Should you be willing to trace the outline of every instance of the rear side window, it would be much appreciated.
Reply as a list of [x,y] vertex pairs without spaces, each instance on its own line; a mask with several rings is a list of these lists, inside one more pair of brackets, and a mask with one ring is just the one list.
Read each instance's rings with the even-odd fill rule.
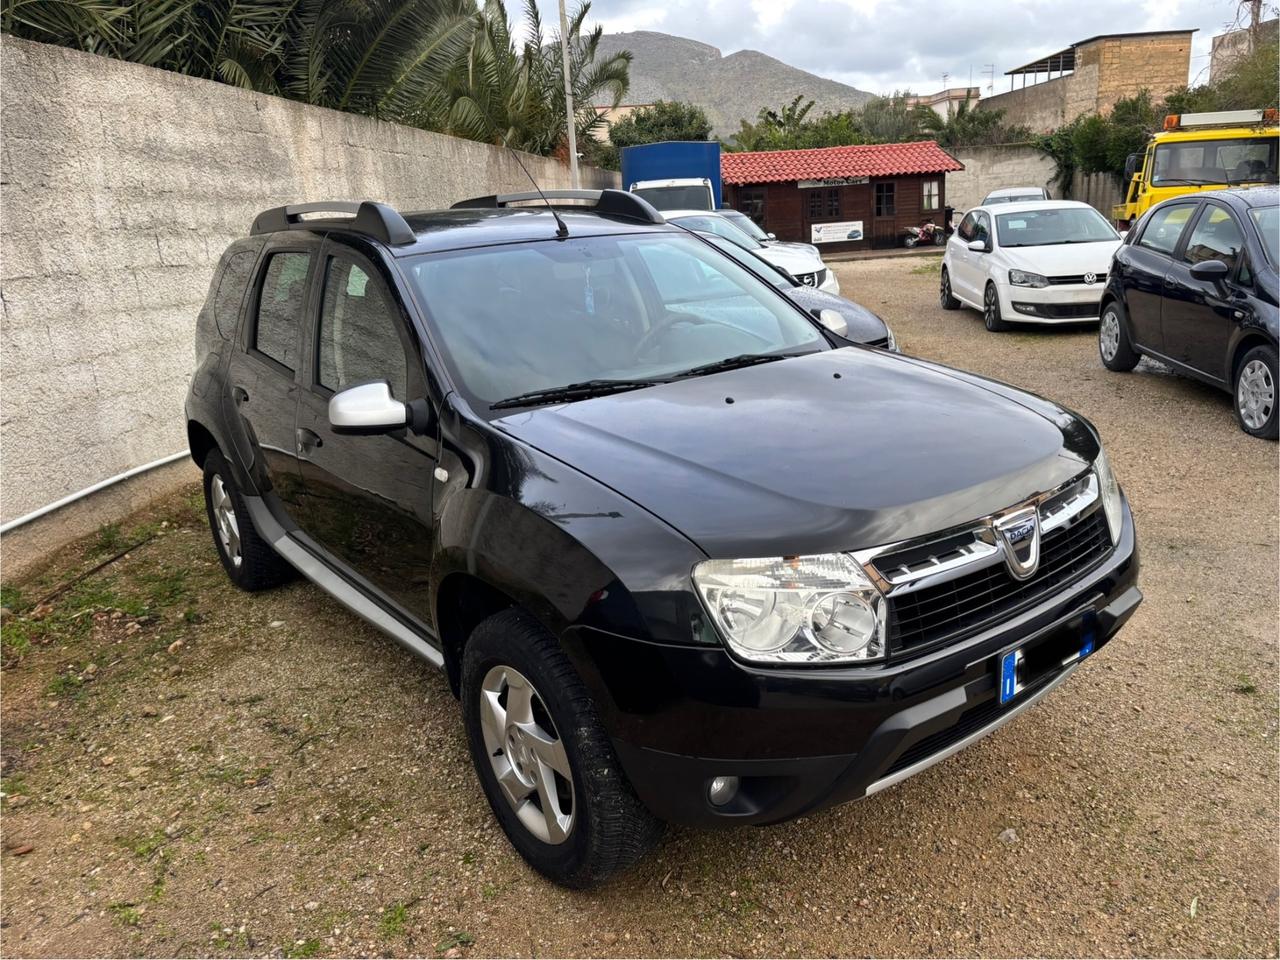
[[400,325],[399,312],[380,282],[355,263],[336,257],[329,260],[319,329],[317,379],[321,386],[334,391],[373,380],[387,380],[394,397],[407,400],[407,361],[405,351],[397,329]]
[[213,307],[215,322],[219,332],[224,339],[230,339],[234,334],[244,296],[245,290],[249,283],[257,255],[257,251],[241,251],[231,256],[228,260],[221,276],[215,297]]
[[1178,204],[1156,210],[1144,228],[1138,245],[1170,256],[1176,248],[1180,238],[1195,209],[1194,204]]
[[282,252],[270,255],[265,269],[260,291],[253,346],[259,352],[293,370],[297,364],[298,337],[303,311],[310,255],[302,252]]
[[1211,260],[1220,260],[1230,268],[1234,268],[1239,259],[1243,245],[1243,236],[1239,224],[1227,210],[1216,205],[1209,205],[1192,231],[1183,257],[1190,265]]

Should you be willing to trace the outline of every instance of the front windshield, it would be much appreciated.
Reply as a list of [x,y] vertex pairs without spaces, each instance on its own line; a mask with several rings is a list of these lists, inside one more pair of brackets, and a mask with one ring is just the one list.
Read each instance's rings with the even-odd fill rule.
[[1280,241],[1280,206],[1255,207],[1249,211],[1260,236],[1269,261],[1274,265],[1280,264],[1278,257],[1277,245]]
[[744,268],[693,236],[654,233],[526,242],[424,255],[408,261],[407,270],[458,385],[486,405],[531,392],[598,380],[657,380],[705,364],[743,355],[808,353],[825,348],[826,342],[801,312]]
[[1277,183],[1277,137],[1268,137],[1177,142],[1158,145],[1155,150],[1154,167],[1151,181],[1154,186],[1259,183]]
[[779,289],[791,289],[801,284],[782,268],[742,249],[736,245],[715,234],[699,231],[699,235],[722,252],[750,270],[755,272],[768,282]]
[[704,184],[640,188],[632,191],[660,211],[686,209],[711,209],[711,195],[708,187]]
[[765,245],[750,236],[721,216],[713,214],[692,215],[675,218],[670,221],[685,228],[699,232],[713,233],[726,239],[744,249],[753,251],[765,249]]
[[1119,240],[1119,236],[1107,221],[1094,209],[1083,207],[1051,207],[998,215],[996,219],[999,244],[1003,247],[1044,246],[1061,244],[1102,242]]
[[769,240],[769,234],[762,229],[746,214],[736,211],[724,210],[721,214],[735,226],[754,239],[763,243]]

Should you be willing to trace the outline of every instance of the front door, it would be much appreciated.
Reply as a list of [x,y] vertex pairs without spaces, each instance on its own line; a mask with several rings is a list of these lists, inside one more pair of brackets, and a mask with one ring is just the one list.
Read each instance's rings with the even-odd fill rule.
[[[1226,368],[1228,345],[1245,299],[1235,289],[1236,270],[1243,256],[1244,238],[1240,225],[1226,208],[1214,203],[1207,203],[1193,226],[1181,256],[1172,263],[1166,279],[1162,320],[1166,355],[1222,383],[1226,383],[1230,373]],[[1209,260],[1221,260],[1232,272],[1227,280],[1214,282],[1191,277],[1191,266]]]
[[416,338],[390,277],[375,262],[344,242],[327,242],[317,280],[307,378],[300,396],[295,439],[304,489],[299,523],[310,538],[430,628],[429,577],[433,543],[432,494],[439,447],[438,436],[420,436],[407,429],[368,437],[335,433],[328,420],[328,400],[340,389],[375,380],[386,380],[394,397],[404,402],[427,397],[424,367]]
[[1198,201],[1168,205],[1154,212],[1143,226],[1141,234],[1136,243],[1121,248],[1125,255],[1116,259],[1134,341],[1140,346],[1158,352],[1166,351],[1162,327],[1162,315],[1166,281],[1186,228],[1197,208]]
[[310,279],[320,246],[318,240],[299,236],[277,246],[269,247],[260,260],[239,340],[229,364],[228,391],[223,399],[241,462],[247,465],[255,485],[262,496],[278,498],[287,514],[296,509],[300,488],[294,433],[302,362],[303,320],[307,308]]

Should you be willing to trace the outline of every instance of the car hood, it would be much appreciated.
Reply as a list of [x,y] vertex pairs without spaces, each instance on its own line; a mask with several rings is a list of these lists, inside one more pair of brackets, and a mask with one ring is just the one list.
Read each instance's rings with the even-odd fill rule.
[[848,331],[846,339],[862,343],[882,341],[888,336],[888,328],[883,320],[865,307],[841,297],[804,285],[786,288],[782,291],[787,297],[811,314],[813,310],[831,309],[837,311],[848,323]]
[[776,245],[769,245],[753,251],[759,256],[767,261],[783,268],[793,275],[812,273],[825,268],[824,263],[816,256],[804,250],[800,251],[780,248]]
[[604,397],[524,411],[493,421],[493,426],[579,469],[668,522],[713,557],[779,556],[857,549],[937,532],[989,515],[1076,477],[1097,455],[1092,429],[1077,417],[1041,399],[1000,384],[923,362],[861,347],[848,347]]
[[775,241],[771,241],[766,244],[767,247],[777,250],[782,250],[810,257],[815,257],[821,259],[820,253],[815,245],[797,242]]
[[1114,252],[1122,242],[1117,239],[1090,243],[1050,245],[1039,247],[1005,247],[1000,249],[1010,267],[1049,276],[1069,276],[1092,272],[1101,277],[1108,272]]

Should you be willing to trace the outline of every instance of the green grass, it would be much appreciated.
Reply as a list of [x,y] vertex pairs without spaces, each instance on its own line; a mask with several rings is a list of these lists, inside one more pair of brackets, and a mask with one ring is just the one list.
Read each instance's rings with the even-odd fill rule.
[[402,903],[397,903],[385,910],[381,917],[379,924],[380,933],[385,938],[399,937],[403,935],[407,926],[408,912],[406,906]]
[[311,938],[298,943],[291,944],[283,950],[285,958],[309,958],[316,957],[320,951],[320,941],[315,938]]
[[1258,693],[1258,688],[1247,675],[1240,675],[1237,682],[1232,688],[1234,693],[1245,695],[1252,695]]
[[437,944],[435,949],[438,953],[442,954],[455,947],[468,946],[474,944],[476,938],[464,931],[458,931],[451,934]]
[[48,695],[59,698],[70,697],[78,699],[83,693],[84,681],[78,673],[68,672],[55,676],[46,686],[45,691]]
[[913,275],[937,275],[940,273],[942,257],[930,257],[913,266],[910,272]]
[[122,925],[135,927],[140,925],[141,919],[141,913],[134,904],[118,902],[110,905],[109,910]]
[[24,597],[21,589],[11,585],[0,585],[0,607],[4,607],[12,613],[20,613],[25,607]]
[[128,850],[141,859],[148,860],[169,840],[162,830],[158,830],[151,834],[141,836],[120,838],[119,842]]
[[94,538],[90,541],[86,552],[87,556],[93,557],[113,554],[122,549],[127,543],[119,523],[113,522],[102,525],[98,530]]

